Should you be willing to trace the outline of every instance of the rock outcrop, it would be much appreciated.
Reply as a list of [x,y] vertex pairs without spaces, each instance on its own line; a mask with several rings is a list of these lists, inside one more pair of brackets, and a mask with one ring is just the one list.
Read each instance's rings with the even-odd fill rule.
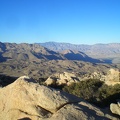
[[57,73],[50,76],[45,82],[47,85],[70,85],[71,83],[80,81],[78,77],[74,74],[72,73],[64,72],[62,73]]
[[111,112],[115,114],[120,115],[120,99],[117,103],[117,104],[114,103],[110,104],[110,108]]
[[105,83],[108,85],[111,85],[120,84],[120,72],[117,68],[116,70],[111,68],[108,72],[105,79]]
[[35,81],[26,76],[25,76],[18,78],[15,82],[7,86],[0,89],[0,120],[96,120],[94,119],[101,120],[110,120],[108,119],[116,120],[120,120],[108,114],[107,114],[98,108],[88,103],[77,97],[61,91],[46,87],[42,85],[37,84]]
[[82,80],[93,79],[98,79],[105,82],[105,84],[114,86],[116,84],[120,84],[120,73],[119,69],[116,69],[110,68],[108,72],[105,74],[106,73],[94,72],[90,74],[88,74],[86,73],[85,75],[81,76],[81,82]]

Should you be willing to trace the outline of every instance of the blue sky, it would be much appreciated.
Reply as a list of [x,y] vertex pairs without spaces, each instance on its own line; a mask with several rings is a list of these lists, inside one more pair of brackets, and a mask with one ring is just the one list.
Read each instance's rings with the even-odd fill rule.
[[64,42],[78,44],[85,44],[108,43],[120,43],[120,0],[0,0],[0,41],[2,42],[6,42],[29,43],[54,41],[57,42]]

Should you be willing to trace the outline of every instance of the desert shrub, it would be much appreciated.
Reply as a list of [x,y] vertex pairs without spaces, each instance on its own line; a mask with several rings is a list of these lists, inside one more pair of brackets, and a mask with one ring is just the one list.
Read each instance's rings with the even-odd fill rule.
[[74,83],[69,86],[65,86],[63,89],[63,91],[65,91],[71,94],[73,94],[88,101],[89,102],[94,104],[100,107],[104,107],[108,106],[111,102],[115,102],[116,99],[120,99],[120,85],[110,86],[108,86],[103,82],[99,80],[95,80],[91,79],[90,80],[82,81],[78,83]]
[[107,106],[111,103],[114,102],[116,102],[117,99],[120,99],[120,84],[117,84],[113,86],[108,86],[104,84],[103,86],[102,84],[102,86],[97,93],[96,99],[96,103],[100,106],[104,106],[102,107]]
[[44,85],[44,82],[48,79],[46,78],[40,78],[36,81],[41,85]]
[[90,99],[94,98],[95,95],[98,90],[103,84],[103,82],[95,79],[96,80],[93,80],[89,79],[91,80],[82,81],[78,83],[74,83],[69,86],[65,86],[63,89],[63,91],[65,91],[71,94],[73,94],[79,97],[84,98],[84,99],[89,101]]

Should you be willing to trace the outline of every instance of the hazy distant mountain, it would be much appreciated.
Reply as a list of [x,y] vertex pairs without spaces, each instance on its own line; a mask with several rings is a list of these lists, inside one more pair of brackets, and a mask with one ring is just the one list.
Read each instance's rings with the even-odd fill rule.
[[84,53],[79,51],[65,50],[61,52],[64,56],[66,58],[69,60],[79,60],[87,62],[89,62],[99,63],[104,62],[97,59],[94,59],[88,56]]
[[69,49],[72,50],[82,51],[86,51],[90,49],[92,47],[89,45],[78,45],[67,43],[63,43],[51,42],[48,42],[44,43],[37,43],[45,47],[55,51],[61,51]]
[[38,43],[41,45],[49,49],[56,51],[62,51],[67,49],[71,50],[80,51],[84,53],[93,58],[106,60],[106,62],[120,63],[120,43],[116,43],[104,44],[86,45],[82,45],[84,44],[77,45],[68,43],[61,43],[51,42],[48,42],[44,43]]

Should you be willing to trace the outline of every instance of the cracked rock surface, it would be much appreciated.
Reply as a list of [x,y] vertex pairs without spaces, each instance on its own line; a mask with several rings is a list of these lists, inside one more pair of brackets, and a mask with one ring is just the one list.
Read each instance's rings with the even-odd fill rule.
[[5,87],[0,89],[0,120],[96,120],[94,119],[101,120],[107,120],[111,119],[114,120],[118,120],[118,119],[108,114],[106,118],[106,114],[108,113],[105,113],[97,107],[93,106],[88,103],[77,97],[61,91],[46,87],[38,84],[33,80],[26,76],[25,76],[18,78],[15,82]]

